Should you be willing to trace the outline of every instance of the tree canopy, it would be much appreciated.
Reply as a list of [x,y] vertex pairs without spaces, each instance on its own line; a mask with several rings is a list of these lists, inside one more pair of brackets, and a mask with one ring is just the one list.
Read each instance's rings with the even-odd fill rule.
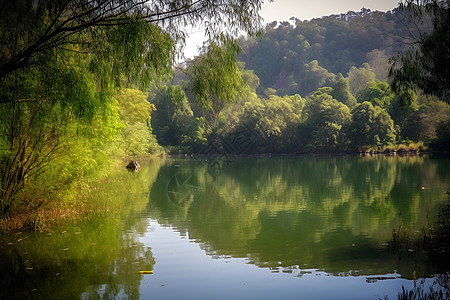
[[243,88],[244,82],[242,78],[241,73],[236,63],[237,45],[231,43],[223,47],[213,43],[208,51],[204,56],[197,58],[188,69],[188,73],[191,78],[192,89],[195,95],[196,102],[198,106],[209,112],[212,122],[216,127],[219,114],[226,104],[234,102],[239,91]]
[[[219,41],[222,36],[236,35],[242,31],[253,33],[259,28],[261,19],[258,13],[263,1],[238,1],[234,0],[220,1],[207,0],[195,1],[190,0],[170,1],[103,0],[99,1],[78,0],[43,1],[1,1],[0,6],[0,41],[1,45],[0,68],[0,80],[15,71],[38,63],[41,55],[52,49],[67,50],[67,46],[74,46],[70,51],[88,52],[98,54],[104,53],[115,54],[123,60],[115,66],[130,75],[132,66],[140,68],[140,76],[144,75],[148,69],[166,67],[173,57],[173,42],[170,47],[161,33],[166,32],[174,42],[184,38],[183,26],[204,23],[209,39]],[[146,63],[140,63],[143,57]],[[227,28],[226,34],[221,30]],[[160,59],[166,57],[166,61]]]
[[410,105],[412,98],[412,91],[420,90],[429,95],[435,95],[439,97],[444,101],[450,104],[450,2],[446,0],[442,1],[438,0],[407,0],[400,2],[400,9],[405,12],[408,22],[416,28],[409,37],[408,47],[401,51],[391,58],[392,66],[389,72],[389,76],[392,81],[392,88],[397,94],[401,95],[400,100],[403,105]]
[[[258,13],[263,1],[257,0],[251,1],[229,0],[225,1],[205,0],[194,1],[190,0],[173,1],[105,0],[98,1],[82,0],[33,1],[29,0],[9,1],[0,1],[0,210],[5,213],[10,209],[18,192],[34,177],[59,168],[67,169],[57,157],[63,156],[83,161],[77,170],[69,171],[80,176],[102,171],[100,167],[107,165],[106,160],[121,154],[137,155],[143,152],[156,152],[158,147],[151,130],[149,105],[143,93],[130,89],[120,93],[120,88],[128,87],[149,90],[151,81],[170,74],[177,55],[181,55],[186,26],[204,25],[211,44],[223,45],[242,32],[255,33],[261,27],[261,19]],[[68,176],[70,183],[78,176]]]
[[[388,59],[399,46],[407,42],[405,37],[413,28],[404,26],[401,9],[385,12],[364,10],[329,16],[302,22],[294,18],[287,22],[267,24],[260,39],[254,37],[240,38],[239,45],[243,51],[238,54],[238,73],[235,67],[228,70],[218,66],[208,67],[204,65],[199,74],[207,74],[201,82],[178,71],[171,83],[183,86],[193,112],[192,118],[203,118],[206,130],[195,131],[219,148],[214,138],[219,135],[222,140],[232,139],[235,132],[241,132],[244,138],[255,143],[252,147],[246,148],[246,152],[269,153],[293,153],[357,151],[392,151],[396,149],[424,149],[429,145],[438,145],[435,140],[445,141],[444,130],[437,131],[450,117],[450,109],[440,98],[428,96],[418,91],[413,92],[412,96],[415,102],[407,109],[402,109],[398,102],[402,95],[395,92],[387,80],[389,65]],[[228,78],[222,74],[216,77],[214,71],[218,74],[220,70],[238,80],[241,76],[245,86],[236,94],[231,94],[234,88],[226,89],[232,81],[218,81],[212,78]],[[221,87],[231,95],[226,102],[218,102],[209,86]],[[193,62],[189,62],[185,65],[187,74],[209,59],[203,54]],[[204,104],[206,108],[219,103],[215,130],[207,129],[213,121],[211,110],[200,109]],[[191,91],[194,82],[203,88],[205,97],[199,98]],[[182,148],[183,152],[186,148],[178,143]],[[228,49],[222,48],[224,54]]]

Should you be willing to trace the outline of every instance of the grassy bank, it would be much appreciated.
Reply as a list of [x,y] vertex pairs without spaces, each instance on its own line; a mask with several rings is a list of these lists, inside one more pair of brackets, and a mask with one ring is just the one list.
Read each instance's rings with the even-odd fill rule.
[[[128,157],[111,166],[107,171],[102,172],[102,177],[86,179],[81,179],[66,185],[59,185],[53,182],[43,185],[41,179],[29,184],[18,194],[15,205],[7,214],[0,217],[0,232],[31,230],[44,231],[67,221],[82,221],[94,216],[120,210],[126,205],[126,200],[122,196],[133,192],[139,187],[131,187],[126,184],[135,177],[146,176],[153,178],[164,158],[149,155],[140,157]],[[136,172],[130,171],[125,168],[130,160],[136,160],[145,166]],[[148,170],[151,165],[153,170]]]
[[[27,196],[21,195],[20,204],[16,205],[8,214],[0,217],[0,231],[5,232],[9,231],[28,230],[35,230],[39,231],[48,230],[57,225],[68,220],[81,220],[87,218],[92,215],[107,212],[113,208],[112,203],[108,203],[103,199],[97,199],[94,201],[90,201],[90,195],[100,190],[101,183],[108,180],[109,176],[101,180],[85,184],[70,187],[71,191],[65,191],[59,196],[53,193],[39,197],[35,197],[31,200],[28,199],[33,196]],[[32,201],[32,205],[25,205]],[[76,196],[69,194],[78,194]]]

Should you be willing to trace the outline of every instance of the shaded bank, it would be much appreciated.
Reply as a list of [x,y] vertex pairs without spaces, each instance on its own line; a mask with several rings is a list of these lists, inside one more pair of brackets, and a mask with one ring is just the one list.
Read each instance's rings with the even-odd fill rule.
[[[145,167],[136,172],[125,168],[127,160],[119,164],[104,177],[87,183],[83,182],[75,186],[68,187],[69,190],[60,191],[59,198],[51,199],[51,202],[45,201],[41,203],[37,207],[33,206],[19,208],[15,211],[0,217],[0,232],[17,231],[22,230],[47,231],[51,231],[52,227],[60,225],[68,221],[77,222],[81,222],[97,215],[106,215],[118,211],[126,204],[122,197],[116,197],[116,194],[121,192],[125,194],[132,192],[134,188],[124,184],[132,178],[139,178],[145,182],[148,175],[151,178],[156,175],[160,167],[164,162],[165,158],[147,157],[139,160],[145,163]],[[35,196],[32,193],[25,196],[31,198]],[[53,195],[45,195],[50,198]],[[40,200],[36,198],[36,203]],[[65,199],[63,195],[67,195]]]

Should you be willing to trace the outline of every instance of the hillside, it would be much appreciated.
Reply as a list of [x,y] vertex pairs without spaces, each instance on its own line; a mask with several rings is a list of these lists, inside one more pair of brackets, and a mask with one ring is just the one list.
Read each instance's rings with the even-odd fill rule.
[[[403,109],[399,103],[399,96],[392,91],[388,79],[390,64],[389,59],[411,41],[412,35],[429,30],[423,23],[419,26],[407,22],[405,12],[399,9],[383,12],[361,9],[361,11],[323,17],[307,21],[301,21],[293,17],[289,22],[274,22],[267,25],[260,37],[242,38],[238,41],[241,50],[234,59],[233,48],[216,49],[213,55],[205,53],[184,65],[183,70],[177,69],[171,83],[155,90],[149,101],[155,104],[156,111],[152,113],[152,126],[159,143],[184,152],[203,152],[211,146],[219,152],[227,150],[228,145],[222,141],[232,140],[251,141],[245,148],[245,153],[290,153],[419,150],[430,148],[444,151],[449,147],[450,109],[448,104],[435,97],[412,91],[413,104]],[[232,154],[243,154],[240,150]]]
[[307,95],[323,86],[329,86],[336,81],[337,76],[340,72],[346,77],[353,67],[359,68],[364,63],[368,63],[371,69],[379,80],[386,80],[389,65],[388,59],[408,38],[408,31],[405,25],[404,16],[397,10],[385,12],[373,11],[364,8],[357,12],[350,11],[345,14],[327,16],[309,21],[301,21],[293,17],[289,22],[274,22],[267,25],[261,39],[257,38],[241,39],[240,42],[243,52],[238,59],[246,63],[246,68],[253,70],[260,80],[260,94],[264,89],[272,88],[280,91],[276,94],[294,94]]

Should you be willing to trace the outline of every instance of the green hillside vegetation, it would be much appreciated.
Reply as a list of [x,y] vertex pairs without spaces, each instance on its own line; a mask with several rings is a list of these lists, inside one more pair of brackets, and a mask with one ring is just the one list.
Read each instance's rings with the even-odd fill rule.
[[[413,100],[406,107],[402,101],[404,94],[392,91],[389,79],[390,58],[409,43],[411,32],[428,32],[428,27],[407,22],[409,18],[403,9],[398,8],[391,12],[371,11],[367,9],[305,21],[293,18],[288,22],[267,24],[261,37],[239,38],[240,53],[230,60],[230,50],[223,50],[212,60],[210,51],[184,63],[164,89],[177,90],[183,101],[172,98],[160,98],[161,90],[148,98],[149,102],[155,104],[158,118],[165,112],[167,105],[177,105],[186,112],[183,118],[171,113],[164,120],[164,125],[159,125],[161,121],[153,119],[152,124],[159,142],[176,153],[207,153],[209,146],[220,152],[227,150],[223,141],[235,138],[236,132],[246,132],[241,138],[251,141],[251,146],[245,148],[245,154],[264,153],[294,154],[303,153],[326,153],[372,151],[448,150],[448,126],[450,118],[448,99],[426,94],[420,90],[407,90]],[[166,133],[169,128],[172,141],[168,142]],[[236,78],[237,71],[245,84]],[[225,67],[219,67],[220,59]]]

